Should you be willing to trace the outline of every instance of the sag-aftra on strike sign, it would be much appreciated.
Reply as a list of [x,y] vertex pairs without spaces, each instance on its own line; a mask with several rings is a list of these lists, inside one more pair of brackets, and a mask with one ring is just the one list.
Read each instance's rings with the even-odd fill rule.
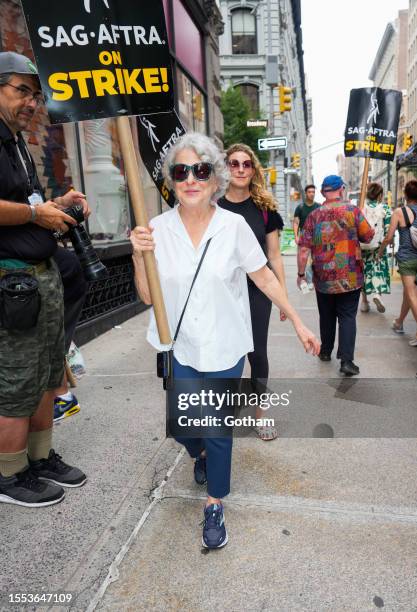
[[401,91],[373,88],[360,88],[351,90],[345,134],[344,152],[346,157],[356,156],[373,158],[390,161],[394,160],[402,99]]
[[156,113],[170,111],[173,107],[173,85],[168,44],[162,0],[155,0],[149,3],[129,0],[72,0],[68,2],[51,2],[47,0],[21,0],[41,81],[42,89],[47,99],[48,113],[53,123],[60,123],[116,116]]

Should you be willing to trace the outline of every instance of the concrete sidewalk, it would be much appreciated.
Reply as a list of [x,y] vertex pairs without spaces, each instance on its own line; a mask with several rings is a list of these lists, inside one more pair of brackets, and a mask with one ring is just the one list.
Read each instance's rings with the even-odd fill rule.
[[[2,537],[1,610],[20,609],[8,601],[9,593],[70,593],[73,601],[64,609],[79,610],[251,610],[337,610],[417,610],[415,547],[417,528],[416,448],[414,438],[390,439],[281,439],[267,444],[252,436],[234,441],[232,492],[225,503],[230,542],[224,550],[208,552],[201,547],[201,526],[204,489],[193,483],[192,462],[174,441],[165,439],[164,398],[160,380],[155,377],[155,353],[145,342],[146,312],[83,347],[89,373],[76,391],[83,411],[56,426],[56,447],[66,460],[84,468],[90,478],[85,487],[69,492],[61,505],[36,511],[0,504]],[[407,339],[390,331],[390,322],[399,311],[402,286],[394,282],[393,294],[386,299],[387,314],[358,314],[359,333],[356,358],[363,377],[374,377],[376,389],[389,378],[398,386],[397,401],[391,405],[391,416],[404,407],[405,395],[396,377],[409,379],[402,384],[412,385],[417,369],[417,349],[408,346]],[[307,378],[340,381],[336,360],[327,365],[303,353],[289,323],[280,323],[276,309],[272,316],[269,352],[272,378]],[[318,322],[314,295],[303,296],[295,289],[295,257],[285,258],[291,298],[307,324],[317,331]],[[408,336],[416,332],[412,317],[405,325]],[[38,605],[21,609],[49,609]],[[346,401],[346,410],[355,406]]]

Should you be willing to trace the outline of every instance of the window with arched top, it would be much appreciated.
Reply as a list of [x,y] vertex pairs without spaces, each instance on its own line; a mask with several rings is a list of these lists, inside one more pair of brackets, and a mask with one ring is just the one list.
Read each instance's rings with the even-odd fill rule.
[[232,54],[257,54],[256,22],[255,16],[251,9],[236,9],[232,11],[231,25],[232,33]]
[[251,110],[255,117],[259,110],[259,89],[256,85],[250,84],[240,84],[240,85],[235,86],[239,88],[243,96],[248,102]]

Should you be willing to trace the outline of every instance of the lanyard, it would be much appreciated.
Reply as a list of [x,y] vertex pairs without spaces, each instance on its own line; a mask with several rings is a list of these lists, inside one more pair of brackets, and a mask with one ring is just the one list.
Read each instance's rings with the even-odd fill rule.
[[[18,144],[18,141],[16,141],[16,146],[17,152],[23,168],[27,177],[27,181],[29,186],[31,185],[31,178],[30,178],[26,163],[20,150],[20,148]],[[25,147],[30,159],[30,155],[27,148],[25,142],[24,144]]]

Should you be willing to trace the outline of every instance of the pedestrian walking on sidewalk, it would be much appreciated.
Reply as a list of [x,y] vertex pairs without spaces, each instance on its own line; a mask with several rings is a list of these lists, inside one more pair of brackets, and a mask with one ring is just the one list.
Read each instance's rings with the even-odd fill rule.
[[[308,215],[315,210],[320,207],[319,203],[315,202],[315,196],[316,188],[314,184],[307,184],[304,191],[305,195],[305,199],[304,202],[296,207],[293,220],[293,229],[296,243],[298,246],[300,234],[303,228]],[[311,256],[309,258],[305,270],[307,286],[309,290],[314,290],[314,286],[312,280],[313,276]]]
[[[178,204],[172,209],[151,220],[148,228],[136,227],[131,234],[136,285],[142,300],[147,304],[152,304],[142,253],[147,250],[155,251],[171,334],[176,330],[180,315],[189,296],[180,331],[174,347],[174,379],[241,378],[246,354],[253,351],[253,344],[246,274],[284,312],[293,325],[299,339],[308,353],[319,354],[319,342],[304,325],[285,295],[285,291],[272,271],[266,266],[267,260],[253,232],[242,216],[220,208],[214,201],[226,191],[229,178],[223,155],[208,136],[188,132],[169,151],[164,162],[164,176],[169,187],[174,187]],[[221,499],[230,492],[232,438],[188,438],[179,440],[195,460],[194,473],[196,482],[200,484],[207,482],[207,501],[204,512],[203,545],[209,548],[220,548],[228,542]],[[160,344],[155,319],[152,311],[147,339],[157,350],[167,350],[166,346]],[[192,291],[190,287],[204,252],[205,256]]]
[[[406,292],[403,286],[403,295],[401,307],[400,311],[400,315],[394,319],[391,325],[391,329],[396,333],[400,335],[404,334],[404,329],[403,324],[411,309],[410,304],[408,300]],[[412,346],[417,347],[417,333],[416,337],[410,340],[409,344]]]
[[378,254],[379,248],[388,231],[391,217],[391,209],[387,204],[383,202],[383,188],[379,183],[373,182],[368,185],[367,192],[367,201],[363,210],[364,215],[375,231],[374,237],[369,245],[362,244],[362,258],[364,262],[364,283],[362,294],[361,312],[370,312],[370,302],[374,303],[379,313],[385,313],[385,306],[382,300],[381,296],[385,294],[390,294],[390,274],[388,256],[385,250],[381,258]]
[[[234,144],[226,151],[226,161],[231,174],[228,188],[226,194],[218,200],[218,205],[225,209],[242,215],[254,233],[274,273],[287,294],[284,268],[280,248],[280,233],[283,228],[283,220],[279,214],[272,194],[267,191],[261,165],[253,150],[245,144]],[[269,365],[267,351],[268,330],[272,306],[272,302],[255,284],[248,276],[248,286],[254,349],[247,355],[251,368],[251,380],[253,388],[259,395],[266,390],[269,373]],[[254,428],[261,440],[268,441],[275,439],[278,435],[276,428],[270,425],[259,425]],[[255,416],[258,420],[264,416],[264,412],[258,405]],[[280,320],[285,320],[285,314],[281,311]]]
[[308,216],[299,240],[298,263],[298,287],[305,276],[305,269],[308,257],[311,251],[314,272],[313,281],[315,286],[320,319],[321,349],[319,357],[322,361],[330,362],[335,340],[337,322],[339,330],[337,358],[341,360],[340,372],[348,376],[359,374],[359,368],[354,362],[354,354],[356,335],[356,318],[360,295],[364,280],[360,242],[368,243],[373,239],[374,232],[360,210],[345,199],[345,186],[341,177],[331,174],[323,180],[321,192],[325,199],[324,203]]
[[[410,226],[417,227],[417,180],[412,180],[407,182],[404,189],[404,193],[406,204],[393,212],[388,232],[379,250],[379,256],[383,257],[386,247],[394,238],[395,231],[399,231],[399,247],[396,257],[406,300],[403,299],[403,303],[401,313],[405,317],[407,313],[407,303],[409,306],[417,323],[417,288],[416,284],[417,272],[417,247],[413,244],[410,231]],[[398,332],[402,327],[402,321],[398,321],[394,320],[393,329]],[[409,342],[412,347],[417,345],[417,336]]]

